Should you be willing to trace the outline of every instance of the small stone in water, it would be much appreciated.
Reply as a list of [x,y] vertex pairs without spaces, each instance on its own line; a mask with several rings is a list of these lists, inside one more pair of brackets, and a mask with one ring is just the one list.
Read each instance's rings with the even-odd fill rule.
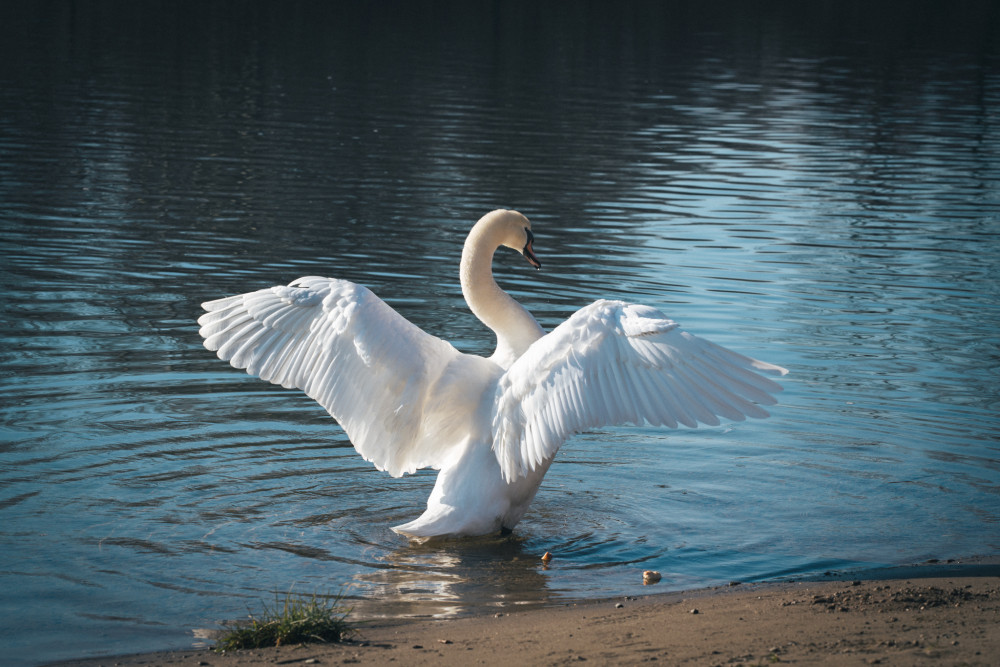
[[651,584],[661,581],[662,575],[657,571],[647,570],[643,572],[643,582],[645,586]]
[[541,558],[542,561],[547,563],[547,562],[551,561],[553,557],[551,553],[547,551]]

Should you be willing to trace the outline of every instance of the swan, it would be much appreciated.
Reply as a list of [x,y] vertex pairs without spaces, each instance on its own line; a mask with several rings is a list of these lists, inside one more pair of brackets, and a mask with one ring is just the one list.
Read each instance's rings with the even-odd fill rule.
[[524,516],[560,446],[574,433],[603,426],[628,423],[688,427],[769,416],[760,405],[773,405],[781,386],[762,374],[785,375],[786,369],[746,357],[686,332],[653,307],[603,299],[583,307],[547,334],[530,313],[496,284],[492,271],[493,254],[501,245],[520,252],[537,270],[530,220],[516,210],[492,210],[470,229],[460,260],[460,288],[471,311],[496,334],[496,351],[488,358],[467,354],[409,322],[364,286],[343,280],[311,276],[278,286],[207,302],[198,323],[205,347],[236,368],[283,387],[300,389],[319,403],[340,423],[359,454],[395,478],[428,466],[440,470],[423,515],[392,530],[413,540],[509,533]]

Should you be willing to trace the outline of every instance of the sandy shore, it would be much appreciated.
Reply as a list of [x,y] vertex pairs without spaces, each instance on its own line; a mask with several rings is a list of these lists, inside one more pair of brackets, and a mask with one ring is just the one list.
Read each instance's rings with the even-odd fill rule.
[[743,585],[676,594],[672,593],[452,620],[365,624],[348,644],[292,646],[222,655],[206,650],[190,650],[74,661],[60,665],[181,665],[223,667],[239,665],[555,665],[570,664],[627,665],[650,663],[667,665],[854,664],[912,665],[931,663],[947,665],[1000,665],[1000,571],[994,566],[941,572],[906,573],[900,578],[853,581],[778,583]]

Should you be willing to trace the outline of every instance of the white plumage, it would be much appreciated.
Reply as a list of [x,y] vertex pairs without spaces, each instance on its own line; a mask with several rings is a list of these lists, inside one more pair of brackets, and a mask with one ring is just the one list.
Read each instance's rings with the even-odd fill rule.
[[783,375],[786,370],[736,353],[685,332],[658,311],[647,306],[602,300],[583,307],[547,335],[528,312],[495,284],[491,268],[493,253],[501,245],[517,249],[537,268],[528,219],[515,211],[498,210],[484,216],[472,229],[464,247],[460,269],[462,289],[471,310],[497,334],[497,351],[489,359],[467,354],[416,327],[363,286],[332,278],[304,277],[289,284],[208,302],[199,322],[206,347],[231,364],[272,383],[305,391],[340,423],[360,455],[394,477],[429,466],[441,470],[425,511],[418,519],[393,529],[412,538],[476,535],[512,529],[525,513],[558,449],[569,436],[587,429],[622,423],[693,426],[769,416],[760,405],[770,405],[781,387],[760,373]]

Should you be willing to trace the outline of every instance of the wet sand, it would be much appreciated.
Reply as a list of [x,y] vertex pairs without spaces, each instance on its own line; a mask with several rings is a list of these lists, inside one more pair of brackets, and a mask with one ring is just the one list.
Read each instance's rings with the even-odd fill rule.
[[555,665],[570,664],[629,665],[642,663],[699,665],[816,664],[846,665],[861,664],[908,665],[932,663],[947,665],[997,665],[1000,659],[1000,569],[995,564],[966,566],[888,570],[898,576],[860,580],[743,584],[690,592],[660,594],[447,620],[381,622],[364,624],[349,642],[331,645],[312,644],[218,654],[209,650],[188,650],[77,660],[59,665],[181,665],[224,667],[239,665]]

